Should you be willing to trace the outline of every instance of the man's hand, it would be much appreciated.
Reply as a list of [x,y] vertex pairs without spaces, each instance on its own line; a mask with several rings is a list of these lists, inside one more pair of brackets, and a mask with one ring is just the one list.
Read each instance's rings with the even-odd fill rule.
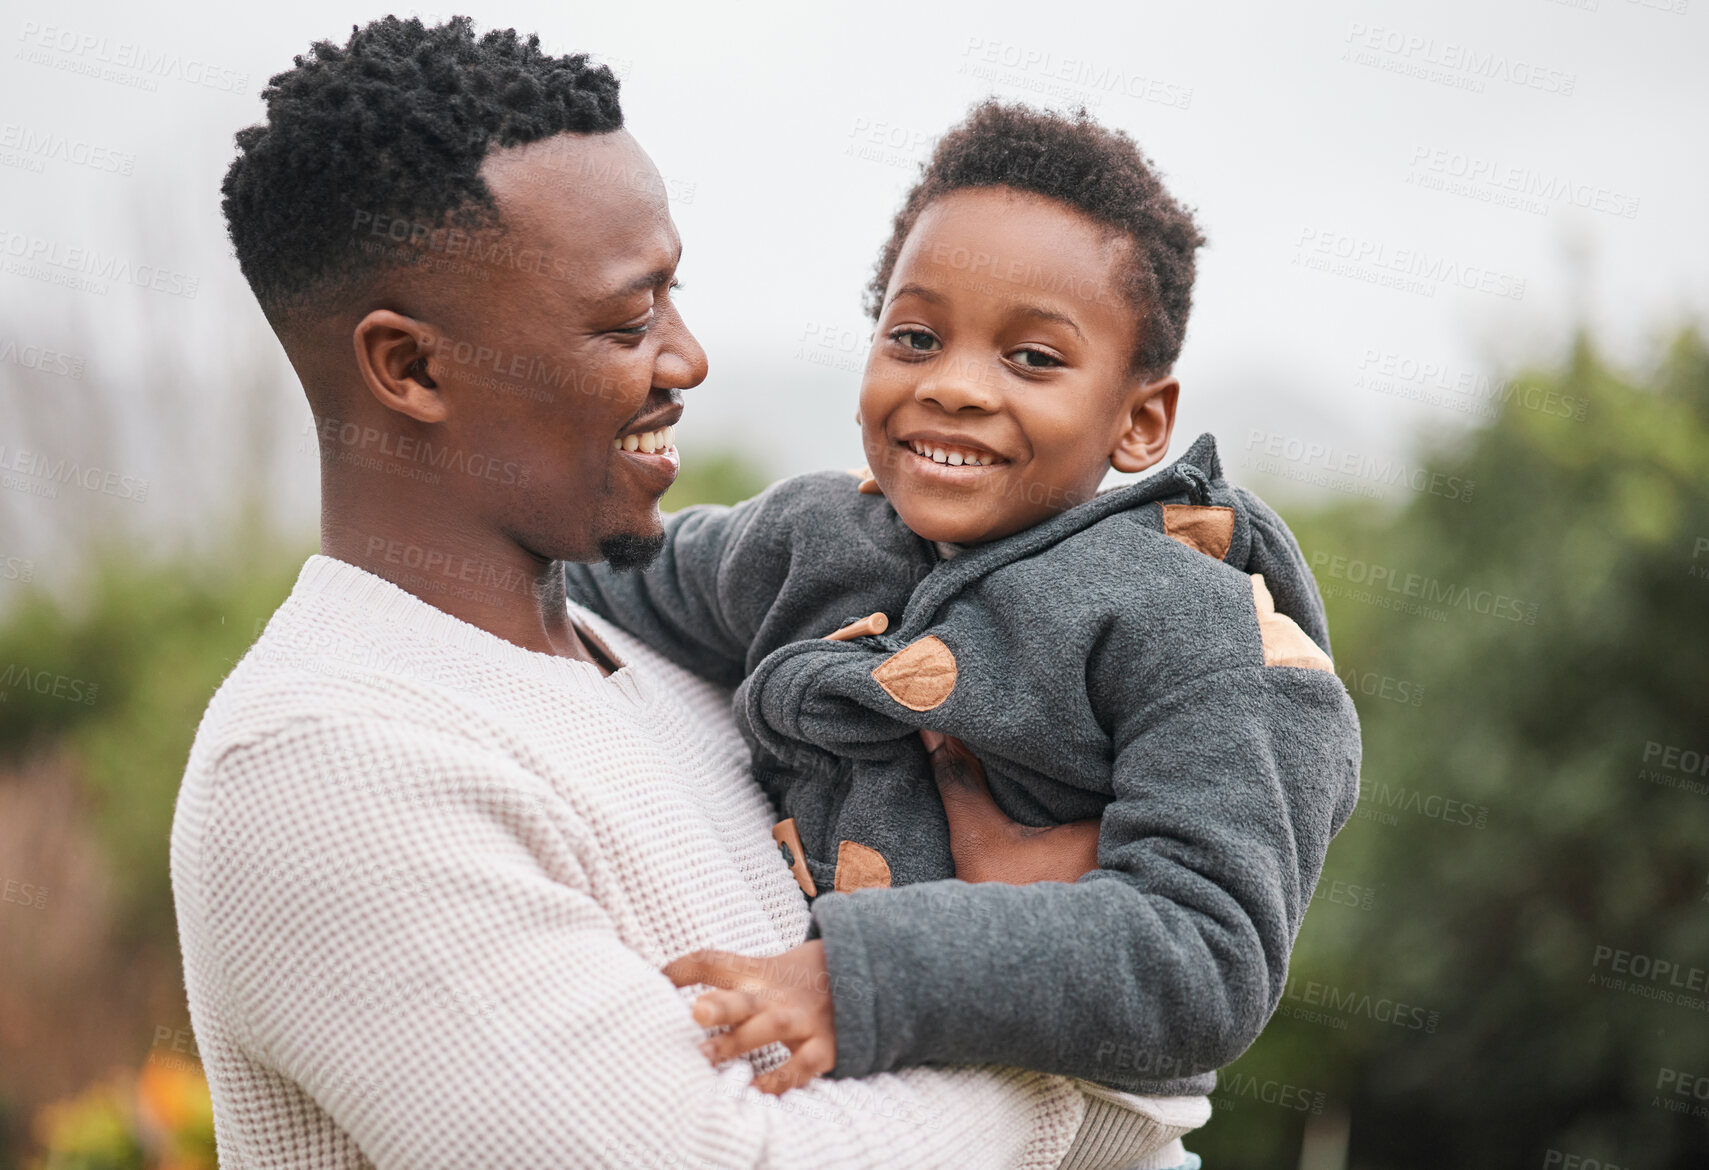
[[1044,828],[1023,825],[1006,816],[990,794],[981,763],[958,739],[922,729],[920,736],[929,754],[935,778],[948,819],[957,878],[970,882],[996,881],[1015,885],[1047,880],[1072,883],[1085,873],[1098,869],[1097,848],[1100,820],[1092,818]]
[[815,939],[772,957],[755,957],[714,950],[697,951],[669,963],[662,971],[678,988],[703,983],[720,989],[701,994],[692,1009],[693,1019],[703,1027],[726,1027],[731,1029],[702,1043],[700,1051],[716,1064],[778,1041],[791,1050],[793,1056],[779,1068],[755,1078],[754,1088],[778,1096],[830,1070],[836,1063],[835,1020],[823,942]]

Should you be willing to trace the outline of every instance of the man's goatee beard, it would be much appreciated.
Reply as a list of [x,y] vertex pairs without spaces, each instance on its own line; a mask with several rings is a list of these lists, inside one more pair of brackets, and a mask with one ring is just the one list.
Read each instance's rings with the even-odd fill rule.
[[644,569],[653,562],[665,545],[664,533],[645,536],[633,534],[621,534],[603,539],[598,546],[603,559],[612,569],[620,571]]

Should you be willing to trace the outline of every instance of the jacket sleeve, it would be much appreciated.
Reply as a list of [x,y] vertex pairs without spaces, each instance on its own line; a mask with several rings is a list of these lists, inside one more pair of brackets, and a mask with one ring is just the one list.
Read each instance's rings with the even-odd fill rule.
[[789,569],[785,510],[775,506],[779,486],[734,506],[704,505],[687,508],[664,518],[664,546],[650,568],[618,572],[605,563],[564,563],[568,598],[613,622],[685,668],[725,687],[735,687],[745,673],[750,646]]
[[1187,681],[1145,710],[1129,710],[1115,737],[1114,798],[1103,811],[1098,869],[1077,882],[1017,886],[950,882],[823,896],[813,906],[835,990],[838,1062],[834,1075],[850,1076],[932,1061],[998,1061],[1144,1091],[1230,1063],[1255,1040],[1283,993],[1289,952],[1322,865],[1329,839],[1350,814],[1357,795],[1359,744],[1356,715],[1342,684],[1330,670],[1257,665],[1231,667]]

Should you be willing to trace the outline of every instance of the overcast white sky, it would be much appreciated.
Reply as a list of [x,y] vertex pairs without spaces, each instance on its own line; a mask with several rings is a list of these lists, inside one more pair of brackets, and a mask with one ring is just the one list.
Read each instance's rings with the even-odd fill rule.
[[[865,5],[514,2],[408,10],[536,31],[553,51],[594,51],[620,71],[627,122],[670,182],[685,247],[683,311],[710,354],[712,376],[690,399],[680,438],[686,456],[734,444],[779,474],[859,461],[852,413],[867,329],[859,295],[894,210],[934,137],[990,92],[1058,106],[1082,102],[1138,139],[1209,234],[1180,375],[1184,388],[1177,452],[1202,428],[1217,431],[1234,477],[1285,501],[1310,491],[1364,492],[1375,480],[1321,469],[1336,456],[1403,457],[1430,431],[1464,421],[1475,377],[1556,353],[1581,314],[1619,357],[1639,361],[1663,331],[1709,314],[1708,0],[1192,2]],[[198,280],[195,298],[118,283],[103,293],[65,288],[10,266],[0,282],[0,418],[68,419],[107,409],[129,440],[112,459],[153,486],[142,504],[76,488],[54,500],[1,491],[13,517],[0,557],[45,551],[64,509],[111,509],[115,523],[181,524],[209,494],[188,472],[263,371],[284,368],[224,243],[217,190],[237,129],[260,118],[260,87],[310,43],[395,8],[336,0],[259,4],[8,0],[0,30],[8,47],[0,94],[0,249],[90,247]],[[299,428],[308,412],[280,391],[279,494],[302,521],[311,516],[316,461]],[[175,346],[169,418],[137,419],[95,397],[162,370]],[[1254,430],[1280,448],[1321,452],[1281,464],[1286,480],[1251,464]],[[81,377],[28,367],[42,346],[83,362]],[[131,45],[176,64],[153,72],[130,63]],[[80,146],[77,159],[28,148],[55,137]]]

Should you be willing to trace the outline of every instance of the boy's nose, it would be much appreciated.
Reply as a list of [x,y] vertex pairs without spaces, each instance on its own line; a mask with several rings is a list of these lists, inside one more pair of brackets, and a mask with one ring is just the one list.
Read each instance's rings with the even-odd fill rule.
[[964,361],[957,361],[940,366],[918,384],[914,395],[917,401],[934,403],[951,414],[967,408],[988,412],[995,410],[999,400],[991,370],[982,364]]

